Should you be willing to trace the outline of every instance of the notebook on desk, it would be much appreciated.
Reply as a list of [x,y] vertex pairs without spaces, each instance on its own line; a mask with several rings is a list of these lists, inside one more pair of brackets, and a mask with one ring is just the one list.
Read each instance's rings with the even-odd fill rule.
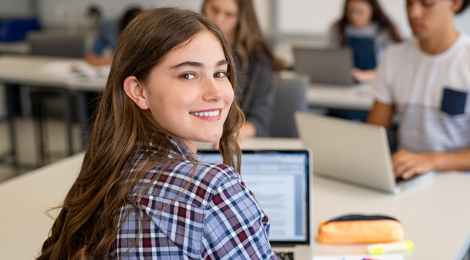
[[312,159],[315,166],[315,173],[327,177],[391,193],[398,194],[408,189],[431,179],[435,176],[434,172],[429,173],[422,175],[418,175],[406,180],[399,180],[395,179],[391,161],[390,152],[385,128],[358,122],[307,113],[296,112],[295,116],[297,125],[301,138],[306,146],[311,148],[312,152]]
[[318,48],[294,48],[294,63],[295,71],[299,73],[309,75],[312,83],[322,83],[351,86],[357,83],[350,72],[354,67],[353,58],[353,54],[350,48],[346,47],[340,49]]
[[[268,217],[270,222],[270,232],[269,236],[270,242],[279,259],[312,259],[311,254],[312,237],[311,228],[312,217],[311,212],[311,195],[312,191],[311,184],[311,158],[309,150],[303,149],[299,150],[242,150],[241,178],[247,188],[252,191],[261,207]],[[222,158],[218,151],[214,150],[198,151],[198,159],[203,162],[216,163],[222,163]]]

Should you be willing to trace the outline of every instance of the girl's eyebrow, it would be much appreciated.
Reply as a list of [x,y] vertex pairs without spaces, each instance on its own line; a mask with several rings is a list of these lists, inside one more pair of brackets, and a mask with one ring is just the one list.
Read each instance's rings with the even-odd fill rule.
[[[180,63],[176,65],[171,66],[170,68],[171,70],[180,68],[181,67],[187,66],[200,68],[204,68],[204,66],[203,64],[199,62],[190,61],[186,61],[181,63]],[[217,67],[225,65],[229,63],[228,60],[220,60],[220,61],[216,63],[216,65]]]
[[222,60],[217,63],[217,67],[229,64],[229,61],[227,60]]
[[176,69],[184,66],[188,66],[202,68],[205,66],[201,63],[192,61],[186,61],[181,63],[180,63],[176,65],[170,67],[171,70]]

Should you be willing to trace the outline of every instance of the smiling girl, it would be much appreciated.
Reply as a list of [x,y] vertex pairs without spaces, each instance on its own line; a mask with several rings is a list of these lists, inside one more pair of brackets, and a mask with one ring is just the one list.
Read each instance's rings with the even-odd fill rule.
[[[112,66],[79,176],[67,195],[49,236],[42,247],[41,259],[276,259],[268,241],[269,221],[252,194],[241,181],[239,174],[241,155],[235,136],[245,120],[242,112],[233,100],[236,72],[231,53],[220,30],[208,19],[197,13],[170,8],[160,8],[140,13],[124,30],[117,46]],[[225,165],[199,163],[195,155],[197,142],[219,142]]]

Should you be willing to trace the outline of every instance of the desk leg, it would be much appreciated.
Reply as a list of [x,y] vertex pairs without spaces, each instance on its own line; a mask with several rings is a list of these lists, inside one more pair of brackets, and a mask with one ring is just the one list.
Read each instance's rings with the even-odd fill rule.
[[49,152],[46,148],[47,140],[47,123],[45,115],[45,102],[44,97],[40,91],[36,91],[34,86],[30,96],[30,97],[34,113],[33,117],[37,131],[35,131],[37,145],[38,163],[37,168],[46,165],[50,160]]
[[13,99],[12,88],[15,87],[8,84],[5,84],[5,89],[7,109],[7,119],[9,127],[10,143],[10,154],[12,158],[12,165],[17,168],[19,167],[18,156],[16,148],[17,148],[16,139],[16,135],[14,123],[14,114]]
[[68,155],[70,156],[74,154],[73,143],[72,129],[72,125],[71,96],[70,92],[68,89],[64,88],[63,90],[64,108],[66,124],[66,129],[68,148]]
[[83,91],[79,91],[77,92],[78,98],[78,116],[80,125],[82,142],[82,147],[84,150],[87,146],[87,139],[89,131],[88,126],[88,103],[87,92]]

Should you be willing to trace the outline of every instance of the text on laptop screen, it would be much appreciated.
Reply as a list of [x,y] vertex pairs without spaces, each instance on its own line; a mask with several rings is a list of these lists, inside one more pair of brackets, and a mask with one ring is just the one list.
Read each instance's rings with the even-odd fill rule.
[[[307,191],[308,177],[308,159],[306,153],[295,153],[255,152],[257,151],[249,152],[245,151],[242,156],[241,177],[247,188],[253,192],[263,211],[267,214],[271,227],[269,236],[270,242],[287,242],[306,241],[308,236],[307,227],[307,204],[308,195]],[[204,154],[198,154],[198,158],[203,162],[222,164],[222,157],[217,153],[206,153]]]

